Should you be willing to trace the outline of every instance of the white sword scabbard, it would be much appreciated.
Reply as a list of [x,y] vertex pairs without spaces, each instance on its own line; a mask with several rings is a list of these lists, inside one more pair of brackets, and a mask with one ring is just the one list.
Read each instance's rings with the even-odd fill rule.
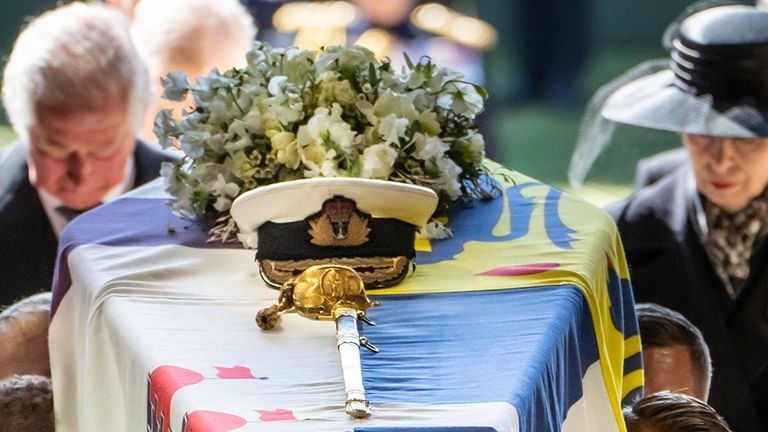
[[345,387],[346,401],[345,409],[347,414],[356,418],[363,418],[369,416],[371,412],[369,402],[365,396],[365,391],[363,383],[360,356],[360,338],[357,326],[358,322],[357,316],[358,312],[352,308],[341,307],[334,311],[337,331],[336,336],[338,349],[340,356]]

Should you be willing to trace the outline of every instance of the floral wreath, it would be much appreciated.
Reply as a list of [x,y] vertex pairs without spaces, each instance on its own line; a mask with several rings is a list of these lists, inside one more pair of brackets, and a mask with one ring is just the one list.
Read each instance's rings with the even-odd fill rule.
[[[319,51],[274,48],[258,41],[247,55],[247,67],[227,70],[223,75],[216,69],[190,85],[183,73],[171,73],[162,79],[164,90],[163,97],[172,101],[184,101],[190,93],[194,102],[193,110],[181,112],[181,120],[175,120],[170,109],[160,110],[155,119],[154,130],[162,147],[180,147],[185,156],[178,161],[163,164],[161,171],[167,190],[176,199],[170,204],[174,211],[187,218],[201,217],[212,222],[209,240],[230,241],[237,236],[245,245],[254,245],[249,233],[239,233],[229,213],[232,201],[242,193],[263,185],[302,178],[342,176],[389,180],[429,187],[437,193],[440,201],[436,215],[445,212],[452,203],[461,198],[469,200],[494,196],[496,187],[483,170],[484,141],[475,124],[475,117],[482,111],[487,94],[482,87],[463,80],[463,75],[447,68],[437,67],[425,56],[416,65],[405,55],[406,66],[397,74],[388,60],[378,61],[368,49],[358,46],[332,46]],[[424,237],[439,238],[450,236],[450,231],[434,218],[420,232]]]

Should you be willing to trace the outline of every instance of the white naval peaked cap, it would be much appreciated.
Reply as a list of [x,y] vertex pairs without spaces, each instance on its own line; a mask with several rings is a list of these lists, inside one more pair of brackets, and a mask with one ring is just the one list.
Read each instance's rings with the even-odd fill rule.
[[357,208],[375,218],[397,219],[419,227],[427,223],[437,207],[438,197],[434,191],[425,187],[391,181],[358,178],[336,177],[318,177],[316,178],[287,181],[258,187],[241,195],[233,202],[230,212],[242,232],[252,232],[266,222],[285,223],[300,221],[320,211],[325,201],[339,195],[355,201]]

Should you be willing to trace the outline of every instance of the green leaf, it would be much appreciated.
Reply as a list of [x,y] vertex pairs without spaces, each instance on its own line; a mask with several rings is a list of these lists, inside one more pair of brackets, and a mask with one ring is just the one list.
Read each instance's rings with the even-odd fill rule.
[[377,87],[378,84],[380,80],[376,72],[376,69],[373,63],[369,63],[369,69],[368,71],[370,83],[373,88]]
[[410,58],[405,51],[404,53],[403,51],[403,55],[406,63],[410,71],[414,69],[414,65]]

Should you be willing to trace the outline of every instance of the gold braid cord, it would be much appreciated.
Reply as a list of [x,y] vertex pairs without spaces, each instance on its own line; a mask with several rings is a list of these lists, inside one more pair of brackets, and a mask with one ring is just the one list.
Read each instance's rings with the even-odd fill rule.
[[271,286],[281,286],[307,269],[313,266],[333,264],[354,269],[367,287],[380,287],[384,285],[388,286],[398,282],[407,274],[409,259],[403,256],[397,257],[348,257],[296,260],[269,260],[265,259],[259,261],[260,269],[263,277]]

